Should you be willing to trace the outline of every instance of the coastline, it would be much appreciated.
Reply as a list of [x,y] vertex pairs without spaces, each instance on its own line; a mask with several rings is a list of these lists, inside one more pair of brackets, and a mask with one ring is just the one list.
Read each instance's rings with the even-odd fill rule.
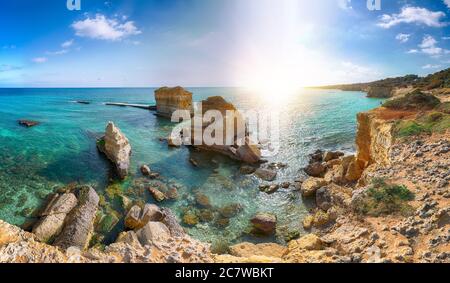
[[[95,248],[84,251],[72,249],[65,252],[54,247],[38,243],[33,235],[4,222],[0,224],[2,237],[0,243],[0,260],[6,262],[18,262],[18,253],[24,257],[20,260],[30,262],[170,262],[174,257],[173,250],[167,248],[167,243],[192,243],[191,249],[199,250],[198,256],[174,256],[184,262],[303,262],[446,262],[449,254],[448,216],[449,210],[448,176],[443,173],[433,173],[440,179],[434,184],[424,177],[428,172],[410,171],[408,167],[423,164],[423,156],[430,156],[430,159],[425,159],[429,166],[440,172],[447,166],[432,156],[449,156],[449,132],[422,137],[413,141],[395,140],[393,136],[393,126],[400,118],[382,118],[388,111],[383,107],[358,115],[358,131],[356,141],[358,153],[352,160],[347,157],[335,156],[326,161],[328,165],[319,173],[309,173],[325,181],[314,189],[328,188],[321,191],[321,205],[315,209],[309,218],[309,225],[304,224],[311,233],[298,239],[291,240],[286,247],[273,243],[259,244],[243,243],[230,247],[229,254],[218,255],[211,252],[209,246],[194,240],[184,234],[171,240],[167,237],[161,242],[156,241],[149,246],[142,247],[133,237],[125,237],[101,251]],[[407,218],[397,215],[377,216],[361,216],[353,211],[354,200],[370,186],[371,179],[382,177],[399,184],[404,184],[416,194],[413,206],[418,211]],[[292,180],[292,184],[303,194],[306,189],[307,180]],[[155,248],[161,252],[160,256],[151,258],[141,255],[153,253]],[[52,251],[54,258],[46,258],[46,251]],[[319,153],[319,163],[325,155],[331,153]],[[435,191],[430,184],[439,186],[441,191]],[[323,197],[329,204],[323,209]],[[335,177],[344,174],[346,181]],[[131,252],[135,256],[129,257],[124,255]],[[318,202],[317,191],[314,199]],[[348,168],[353,168],[350,174]],[[361,161],[364,165],[357,165]]]

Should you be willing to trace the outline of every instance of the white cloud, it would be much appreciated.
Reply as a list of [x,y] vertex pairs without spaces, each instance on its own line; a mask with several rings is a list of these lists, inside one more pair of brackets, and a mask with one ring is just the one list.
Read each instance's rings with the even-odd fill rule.
[[442,27],[447,25],[447,23],[441,21],[441,19],[445,18],[446,14],[442,11],[434,12],[429,10],[425,8],[408,6],[404,6],[399,14],[394,14],[390,15],[386,14],[382,15],[378,24],[377,25],[383,28],[388,29],[396,25],[403,23],[409,23],[422,24],[431,27]]
[[[443,40],[450,40],[450,37],[442,37]],[[449,1],[450,1],[450,0],[449,0]]]
[[410,50],[406,52],[409,54],[414,54],[419,53],[419,50],[415,49],[410,49]]
[[353,9],[351,5],[351,0],[336,0],[338,1],[338,5],[341,9],[346,10],[351,10]]
[[437,69],[441,68],[441,65],[436,65],[428,64],[423,66],[422,65],[422,69]]
[[450,8],[450,0],[444,0],[444,3],[448,6],[446,7]]
[[420,47],[422,52],[429,55],[436,56],[442,54],[445,50],[441,48],[436,46],[437,42],[434,37],[430,36],[431,35],[426,35],[423,39],[422,43],[418,46]]
[[72,39],[67,41],[66,41],[61,44],[61,47],[65,49],[66,49],[72,46],[74,42],[74,40]]
[[70,51],[66,49],[61,49],[63,50],[53,51],[48,51],[47,50],[46,55],[61,55],[66,54]]
[[409,39],[411,35],[412,34],[405,34],[401,33],[397,35],[396,38],[396,39],[402,43],[406,43]]
[[0,67],[0,73],[5,72],[13,71],[18,70],[19,70],[22,68],[20,67],[7,64],[1,64]]
[[133,21],[121,22],[114,18],[110,19],[101,14],[97,14],[95,18],[88,17],[84,20],[75,22],[71,25],[75,31],[77,36],[91,38],[96,39],[116,41],[121,40],[129,36],[133,35],[137,35],[141,33],[135,25]]
[[38,64],[47,62],[49,60],[45,57],[35,57],[37,58],[33,58],[32,60],[34,63],[38,63]]

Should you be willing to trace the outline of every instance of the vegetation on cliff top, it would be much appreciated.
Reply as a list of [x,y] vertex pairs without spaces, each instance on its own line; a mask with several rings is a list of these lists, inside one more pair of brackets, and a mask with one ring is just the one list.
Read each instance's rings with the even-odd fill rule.
[[412,109],[417,110],[429,110],[438,107],[441,103],[439,99],[432,95],[426,94],[418,90],[412,92],[402,97],[401,97],[386,101],[383,105],[383,107],[398,110],[408,110]]
[[355,211],[360,214],[378,217],[379,216],[389,214],[400,214],[406,216],[411,214],[411,212],[415,210],[407,202],[414,200],[414,195],[406,186],[394,184],[388,184],[383,178],[376,178],[372,180],[372,184],[368,190],[355,202],[354,207]]
[[332,89],[333,88],[351,91],[364,91],[370,87],[405,88],[410,86],[422,90],[430,90],[440,88],[450,88],[450,68],[433,74],[431,74],[426,77],[420,77],[416,75],[407,75],[402,77],[390,78],[385,79],[367,83],[362,83],[342,85],[326,86],[322,88],[328,89]]

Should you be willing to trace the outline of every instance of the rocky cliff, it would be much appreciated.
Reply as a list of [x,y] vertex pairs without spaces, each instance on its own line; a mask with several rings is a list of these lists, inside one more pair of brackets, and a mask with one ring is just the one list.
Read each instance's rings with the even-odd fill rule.
[[379,110],[367,112],[357,114],[358,127],[356,139],[357,151],[357,159],[361,167],[365,168],[376,162],[381,165],[390,165],[390,159],[389,159],[391,147],[394,142],[393,132],[394,122],[389,120],[384,119],[379,115]]
[[172,88],[165,87],[155,90],[155,98],[157,106],[157,115],[168,118],[170,119],[174,111],[179,110],[187,110],[191,112],[193,107],[192,102],[192,93],[187,91],[183,87],[178,87]]

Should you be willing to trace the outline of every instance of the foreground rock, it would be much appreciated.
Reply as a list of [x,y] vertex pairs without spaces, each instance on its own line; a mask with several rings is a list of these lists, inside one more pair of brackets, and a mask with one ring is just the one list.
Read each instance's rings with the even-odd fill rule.
[[65,221],[66,223],[62,231],[55,241],[55,245],[64,249],[71,247],[76,247],[82,250],[87,249],[93,232],[93,227],[99,201],[99,197],[93,188],[87,186],[79,189],[77,193],[78,197],[78,204],[70,213]]
[[39,241],[43,242],[47,242],[51,241],[54,237],[60,233],[63,227],[66,217],[78,203],[76,196],[72,193],[67,193],[59,195],[55,195],[51,200],[44,211],[41,215],[41,218],[38,222],[33,228],[33,232],[36,236]]
[[131,150],[131,146],[128,140],[124,134],[115,126],[113,122],[109,122],[106,128],[105,136],[98,141],[97,144],[98,149],[107,156],[107,157],[115,166],[116,172],[118,176],[122,179],[124,179],[128,176],[130,164]]
[[164,87],[155,91],[155,98],[157,106],[157,115],[167,118],[171,118],[173,113],[177,110],[187,110],[192,113],[192,94],[181,87],[177,87],[173,88]]

